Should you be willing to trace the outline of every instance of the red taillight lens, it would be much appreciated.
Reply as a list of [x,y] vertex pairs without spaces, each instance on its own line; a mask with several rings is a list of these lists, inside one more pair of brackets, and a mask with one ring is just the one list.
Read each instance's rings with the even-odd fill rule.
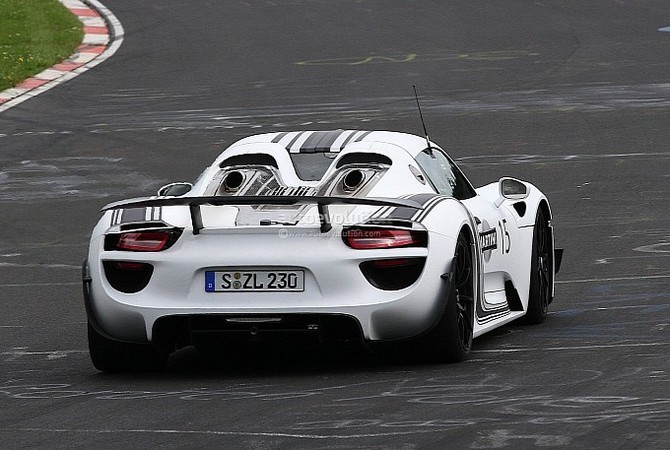
[[382,269],[387,268],[393,268],[406,266],[410,263],[410,259],[403,258],[401,259],[390,259],[376,260],[372,261],[373,265],[378,268]]
[[347,230],[343,234],[344,242],[350,247],[356,249],[377,249],[407,247],[425,247],[427,240],[425,231],[415,230],[373,228],[356,228]]
[[131,262],[120,261],[115,263],[117,269],[122,270],[139,271],[146,270],[149,265],[145,263]]
[[120,235],[118,242],[116,246],[118,250],[151,252],[160,251],[166,248],[171,240],[172,234],[168,231],[145,231],[141,232],[130,232]]
[[161,229],[130,230],[116,234],[117,233],[105,235],[104,246],[104,251],[123,251],[146,252],[155,252],[165,250],[171,247],[179,238],[183,230],[178,228],[172,228],[168,229],[165,228]]

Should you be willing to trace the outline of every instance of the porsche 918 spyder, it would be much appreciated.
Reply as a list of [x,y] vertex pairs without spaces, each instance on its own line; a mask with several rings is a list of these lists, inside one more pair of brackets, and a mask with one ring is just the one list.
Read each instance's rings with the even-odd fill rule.
[[353,341],[365,344],[408,342],[432,361],[453,362],[467,359],[474,338],[516,319],[531,323],[542,323],[554,296],[554,277],[560,266],[562,251],[555,248],[551,208],[545,195],[532,184],[508,177],[475,189],[447,153],[427,138],[397,132],[340,130],[280,132],[249,136],[227,147],[194,183],[172,183],[158,190],[158,195],[108,204],[93,231],[83,273],[90,355],[97,370],[126,371],[160,367],[175,349],[214,341],[221,347],[247,341],[271,343],[288,337],[338,345]]

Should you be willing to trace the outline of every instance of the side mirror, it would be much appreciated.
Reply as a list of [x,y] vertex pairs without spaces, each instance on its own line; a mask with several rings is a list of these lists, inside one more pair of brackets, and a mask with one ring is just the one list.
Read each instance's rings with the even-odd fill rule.
[[192,189],[193,185],[187,182],[177,182],[168,184],[160,188],[157,192],[158,196],[169,197],[174,197],[181,196],[187,193]]
[[513,178],[505,177],[499,180],[499,188],[500,198],[496,202],[496,206],[500,206],[504,200],[522,200],[528,197],[529,193],[527,185],[521,181]]

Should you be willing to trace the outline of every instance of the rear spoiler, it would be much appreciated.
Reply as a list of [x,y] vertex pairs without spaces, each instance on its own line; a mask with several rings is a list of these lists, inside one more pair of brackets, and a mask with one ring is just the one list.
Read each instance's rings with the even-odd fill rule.
[[387,207],[398,207],[422,210],[423,205],[413,200],[406,199],[353,197],[323,196],[204,196],[200,197],[148,197],[125,200],[108,204],[101,209],[102,212],[121,209],[172,206],[189,206],[193,230],[193,234],[198,234],[203,228],[200,206],[204,205],[221,206],[250,205],[304,205],[317,204],[321,225],[321,232],[328,232],[332,228],[327,206],[332,205],[353,205]]

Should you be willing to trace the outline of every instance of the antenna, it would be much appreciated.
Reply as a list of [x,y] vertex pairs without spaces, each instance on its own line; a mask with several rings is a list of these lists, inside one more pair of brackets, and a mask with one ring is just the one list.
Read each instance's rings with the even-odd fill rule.
[[428,154],[432,156],[432,150],[429,138],[421,108],[417,92],[416,85],[413,85],[414,92],[417,105],[423,129],[423,131],[426,141]]

